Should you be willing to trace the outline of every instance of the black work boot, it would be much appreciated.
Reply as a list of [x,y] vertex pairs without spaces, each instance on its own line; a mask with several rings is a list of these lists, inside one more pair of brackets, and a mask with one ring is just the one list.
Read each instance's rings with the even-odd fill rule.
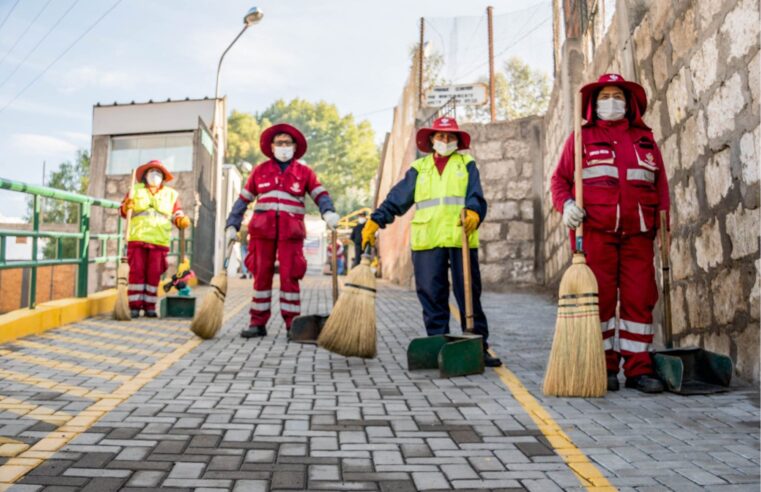
[[149,318],[157,318],[158,316],[156,311],[154,310],[146,310],[145,312],[145,316]]
[[241,331],[241,337],[245,338],[262,337],[267,335],[266,327],[253,325]]
[[631,378],[627,378],[625,384],[626,388],[632,388],[645,393],[659,393],[664,391],[665,389],[663,382],[654,375],[641,375]]
[[484,358],[484,365],[487,367],[499,367],[503,364],[500,359],[496,357],[491,355],[488,350],[484,350],[483,354]]
[[619,382],[617,375],[617,372],[609,371],[607,373],[607,391],[617,391],[620,389]]
[[138,309],[132,309],[131,308],[130,313],[131,318],[139,318],[140,314],[140,310]]

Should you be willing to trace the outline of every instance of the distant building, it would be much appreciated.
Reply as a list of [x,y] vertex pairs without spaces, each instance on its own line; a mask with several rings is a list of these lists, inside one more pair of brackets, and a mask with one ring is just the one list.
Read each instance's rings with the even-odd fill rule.
[[[236,186],[227,186],[224,178],[231,175],[218,169],[213,125],[218,127],[223,148],[226,144],[226,100],[205,98],[155,102],[102,105],[98,102],[93,109],[91,164],[91,176],[88,195],[120,201],[128,191],[131,170],[153,159],[161,160],[173,173],[175,178],[169,185],[178,190],[182,206],[193,222],[192,232],[193,246],[191,253],[193,269],[201,280],[208,281],[219,268],[219,248],[223,247],[222,221],[234,199],[225,195],[235,192]],[[91,223],[93,233],[117,231],[117,212],[112,210],[105,211],[94,208]],[[95,290],[115,285],[114,264],[93,266],[89,285]],[[221,202],[224,210],[217,210],[217,179],[221,179]],[[215,109],[220,121],[214,121]]]

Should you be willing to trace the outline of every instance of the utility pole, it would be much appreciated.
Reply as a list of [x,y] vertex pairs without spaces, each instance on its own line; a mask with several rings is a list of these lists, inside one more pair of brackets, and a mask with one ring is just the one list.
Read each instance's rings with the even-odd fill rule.
[[488,42],[489,70],[490,111],[490,117],[492,123],[496,121],[495,90],[494,71],[494,57],[493,34],[493,6],[487,6]]
[[419,35],[420,34],[418,54],[418,94],[419,108],[423,108],[423,99],[424,95],[423,82],[424,60],[424,19],[422,16],[420,19]]

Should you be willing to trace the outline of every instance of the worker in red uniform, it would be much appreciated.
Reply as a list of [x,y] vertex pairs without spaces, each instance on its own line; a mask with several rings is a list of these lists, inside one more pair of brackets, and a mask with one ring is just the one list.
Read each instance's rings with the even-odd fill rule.
[[183,213],[178,197],[178,191],[164,184],[173,179],[172,175],[160,161],[154,160],[139,167],[136,171],[133,198],[125,197],[122,203],[121,212],[122,217],[126,217],[127,211],[132,210],[127,248],[129,266],[128,293],[129,304],[132,318],[137,318],[143,309],[146,317],[156,318],[157,291],[161,276],[167,269],[166,257],[170,247],[172,222],[179,228],[184,229],[190,225],[190,219]]
[[335,229],[340,218],[327,191],[320,183],[315,173],[305,164],[299,160],[307,151],[307,140],[301,132],[290,124],[280,123],[263,131],[260,138],[261,152],[270,159],[254,167],[226,222],[226,237],[228,241],[234,240],[248,205],[255,200],[254,211],[248,230],[250,237],[247,265],[254,275],[254,291],[250,311],[250,325],[240,333],[243,338],[267,336],[266,325],[271,315],[272,285],[276,258],[279,262],[280,284],[279,300],[281,313],[288,331],[294,318],[300,314],[300,296],[299,281],[306,274],[307,264],[303,251],[303,242],[306,236],[304,219],[305,209],[305,195],[309,195],[318,206],[321,214],[330,229]]
[[[595,274],[599,287],[599,306],[608,374],[608,391],[619,390],[618,373],[622,357],[627,387],[646,392],[662,392],[665,386],[655,375],[649,351],[653,338],[653,309],[658,298],[654,266],[654,245],[660,210],[669,211],[670,205],[667,177],[662,157],[651,130],[641,119],[648,105],[645,91],[640,85],[625,80],[619,74],[604,74],[595,82],[581,87],[583,116],[586,121],[582,128],[582,170],[584,209],[579,208],[574,200],[574,139],[572,134],[567,140],[551,182],[553,205],[563,216],[563,221],[571,231],[571,245],[575,243],[573,231],[584,221],[584,246],[587,263]],[[616,322],[617,298],[620,303],[618,326]]]

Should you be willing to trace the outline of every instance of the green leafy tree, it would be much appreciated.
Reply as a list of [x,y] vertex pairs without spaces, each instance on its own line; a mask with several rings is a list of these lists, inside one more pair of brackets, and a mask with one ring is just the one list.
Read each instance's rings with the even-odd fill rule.
[[[77,153],[74,161],[66,161],[60,164],[58,170],[51,173],[45,185],[57,189],[83,194],[87,193],[90,177],[90,156],[87,150],[80,149]],[[60,224],[77,224],[79,220],[79,204],[53,199],[42,199],[41,206],[41,222]],[[65,258],[74,257],[77,252],[77,241],[72,239],[63,239],[58,257]],[[54,258],[56,254],[56,243],[53,239],[46,242],[43,251],[43,258]],[[33,209],[33,201],[29,198],[28,205],[28,210],[26,219],[31,221]]]
[[[260,133],[272,123],[287,122],[299,128],[308,139],[308,151],[302,159],[315,171],[332,196],[339,214],[346,214],[360,206],[369,205],[370,182],[377,169],[380,153],[374,141],[375,134],[368,121],[356,122],[352,114],[341,116],[335,105],[322,101],[314,103],[300,99],[288,101],[278,100],[260,113],[253,114],[233,112],[228,130],[228,140],[235,143],[228,150],[229,161],[239,164],[246,160],[254,165],[265,159],[258,149]],[[316,208],[310,204],[308,212],[315,212]],[[363,196],[367,197],[368,203],[360,203]]]
[[[539,115],[546,112],[549,100],[549,84],[547,75],[539,70],[534,70],[519,57],[512,57],[504,63],[504,72],[495,72],[495,96],[496,116],[497,120],[511,120],[533,115]],[[464,109],[467,121],[490,122],[490,108],[488,103],[482,106],[469,106]],[[488,86],[488,78],[484,77],[478,81]]]

